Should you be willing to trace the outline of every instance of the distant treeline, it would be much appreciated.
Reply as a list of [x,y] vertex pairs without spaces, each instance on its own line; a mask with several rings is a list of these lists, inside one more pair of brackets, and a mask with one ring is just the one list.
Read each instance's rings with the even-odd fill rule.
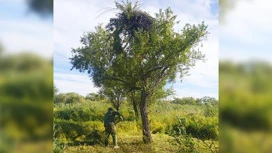
[[210,104],[214,106],[218,105],[218,100],[215,100],[217,99],[210,97],[206,96],[202,98],[199,98],[188,97],[178,98],[174,98],[174,101],[173,99],[172,103],[184,105],[199,105]]
[[[73,92],[68,92],[70,93],[63,93],[55,94],[54,101],[55,104],[61,103],[66,104],[78,103],[89,102],[95,101],[108,100],[107,96],[104,95],[99,93],[90,93],[85,96],[85,97],[77,93]],[[214,106],[218,105],[218,100],[212,97],[206,96],[205,96],[201,98],[188,97],[178,98],[174,98],[174,100],[169,101],[174,104],[187,105],[200,105],[209,104]],[[55,86],[55,92],[59,90],[58,89],[57,90]]]

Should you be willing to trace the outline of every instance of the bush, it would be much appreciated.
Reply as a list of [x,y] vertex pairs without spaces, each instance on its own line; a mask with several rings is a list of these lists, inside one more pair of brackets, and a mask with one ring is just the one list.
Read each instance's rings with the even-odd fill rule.
[[188,118],[178,118],[178,123],[168,126],[166,133],[172,135],[172,136],[175,135],[189,134],[194,137],[197,138],[205,140],[214,139],[214,140],[218,140],[219,131],[218,124],[218,119],[216,118],[190,117],[186,117]]
[[207,104],[206,102],[205,107],[204,115],[207,117],[217,117],[218,115],[218,107],[216,106],[211,105],[213,104]]
[[174,101],[173,99],[172,103],[184,105],[186,104],[191,105],[196,105],[197,104],[196,100],[192,97],[186,97],[182,98],[181,99],[179,98],[174,98]]
[[94,144],[100,144],[104,136],[103,129],[104,131],[103,123],[101,122],[94,122],[96,121],[90,122],[75,122],[71,121],[55,120],[54,123],[57,128],[54,129],[58,129],[60,130],[56,130],[54,134],[54,139],[60,141],[62,140],[62,143],[68,143],[72,145],[77,145],[86,143],[89,144],[93,145]]
[[84,111],[80,109],[77,109],[73,110],[59,110],[54,112],[54,118],[58,119],[69,120],[70,120],[78,122],[84,122],[92,120],[97,118],[97,117],[92,115],[91,113]]
[[181,153],[199,153],[198,149],[197,148],[196,144],[193,139],[191,135],[184,135],[184,137],[175,137],[175,142],[176,140],[178,147],[179,145],[178,152]]

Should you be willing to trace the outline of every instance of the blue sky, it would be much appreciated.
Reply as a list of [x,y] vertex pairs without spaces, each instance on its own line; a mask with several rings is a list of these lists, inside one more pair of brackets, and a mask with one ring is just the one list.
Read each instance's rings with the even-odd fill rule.
[[[70,71],[71,65],[68,60],[71,56],[71,48],[75,48],[81,46],[79,40],[83,33],[94,30],[94,27],[101,23],[105,25],[109,20],[109,18],[114,16],[116,12],[114,11],[108,11],[105,13],[101,13],[108,8],[114,8],[114,1],[103,0],[97,1],[92,1],[80,0],[76,1],[70,0],[59,0],[54,2],[54,78],[56,87],[62,92],[76,92],[81,94],[84,96],[88,93],[97,91],[100,89],[94,87],[91,80],[86,73],[80,73],[75,70]],[[148,12],[151,16],[158,12],[160,8],[165,9],[171,7],[174,13],[178,15],[178,20],[182,21],[179,26],[175,26],[175,30],[180,30],[185,23],[197,24],[203,21],[208,25],[210,34],[207,40],[203,42],[203,51],[206,55],[206,62],[198,62],[195,67],[191,71],[191,75],[182,79],[182,83],[178,77],[176,83],[167,85],[173,87],[177,93],[173,97],[180,97],[189,96],[198,97],[209,96],[218,98],[218,6],[217,1],[211,0],[184,0],[182,1],[178,0],[166,1],[162,0],[160,1],[140,1],[143,10]]]
[[220,60],[230,60],[236,62],[242,62],[252,60],[259,60],[266,61],[271,63],[272,56],[271,51],[271,37],[272,33],[271,29],[272,25],[272,21],[269,16],[272,10],[271,9],[272,1],[266,0],[257,0],[247,1],[241,0],[237,1],[235,7],[227,14],[225,19],[224,24],[220,25],[220,33],[219,37],[220,43]]
[[41,18],[36,14],[30,11],[24,0],[1,0],[0,11],[0,43],[2,43],[7,54],[8,53],[16,53],[24,51],[32,52],[40,55],[47,58],[52,58],[53,54],[53,25],[52,18]]
[[[82,94],[84,97],[87,93],[96,92],[100,89],[94,87],[92,82],[86,73],[80,73],[75,70],[70,71],[71,65],[68,60],[71,56],[71,48],[75,48],[81,46],[79,41],[84,32],[93,31],[95,26],[101,23],[104,25],[109,22],[109,18],[115,15],[116,11],[108,11],[105,13],[101,13],[108,8],[115,8],[114,1],[104,0],[95,1],[77,0],[59,0],[54,2],[54,82],[57,88],[62,92],[76,92]],[[180,30],[185,23],[197,24],[203,21],[210,26],[208,30],[210,33],[207,40],[203,42],[203,51],[206,55],[206,62],[198,62],[194,68],[190,71],[191,75],[183,78],[182,83],[178,77],[176,83],[167,85],[173,87],[177,93],[172,97],[180,97],[189,96],[198,97],[209,96],[218,98],[218,18],[218,3],[214,0],[173,0],[169,1],[161,0],[160,1],[156,0],[150,1],[145,0],[140,2],[142,10],[146,11],[151,15],[153,15],[159,11],[159,9],[165,9],[171,7],[174,13],[178,16],[177,20],[181,21],[181,25],[175,26],[175,30]]]
[[[71,92],[76,92],[84,96],[88,93],[99,91],[93,85],[87,74],[81,73],[75,70],[70,71],[71,65],[68,60],[71,56],[71,48],[75,48],[81,45],[79,41],[84,32],[92,31],[100,22],[105,24],[109,21],[109,18],[114,16],[116,12],[111,11],[101,14],[106,8],[115,8],[114,1],[106,0],[58,0],[54,2],[54,16],[53,23],[51,18],[44,19],[30,12],[27,7],[24,0],[1,0],[0,11],[1,16],[0,41],[4,46],[7,53],[16,53],[24,51],[30,51],[50,59],[54,56],[54,83],[59,90],[64,93]],[[176,83],[167,85],[173,87],[176,91],[175,97],[182,97],[186,96],[201,97],[205,96],[218,97],[218,28],[218,5],[216,0],[173,0],[169,1],[161,0],[148,1],[139,1],[142,5],[142,9],[152,15],[162,9],[171,8],[181,22],[175,29],[180,30],[185,23],[197,24],[203,21],[208,25],[210,34],[207,40],[203,42],[202,52],[206,54],[206,61],[197,63],[195,67],[190,71],[191,75],[183,78],[182,84],[177,77]]]
[[[143,4],[142,9],[148,12],[152,15],[160,8],[165,9],[169,6],[173,9],[174,13],[178,15],[178,19],[183,23],[199,23],[204,20],[209,26],[210,34],[207,41],[203,43],[204,46],[202,50],[206,55],[207,59],[205,63],[199,62],[191,71],[191,76],[183,78],[182,84],[177,78],[176,83],[167,86],[173,86],[176,91],[176,97],[189,96],[198,97],[207,96],[218,97],[218,59],[239,62],[258,59],[271,62],[272,56],[270,49],[272,20],[268,16],[271,12],[272,1],[264,0],[259,0],[245,1],[241,0],[236,3],[235,8],[228,12],[224,23],[218,27],[218,2],[213,0],[175,0],[167,1],[163,0],[159,1],[154,0],[152,1],[139,1]],[[71,66],[69,62],[69,57],[71,57],[71,48],[80,46],[79,39],[85,31],[92,31],[98,23],[107,23],[109,18],[113,16],[115,12],[108,12],[100,15],[103,9],[109,7],[114,7],[113,1],[105,0],[94,0],[90,1],[84,0],[59,0],[55,1],[54,28],[52,19],[43,19],[28,10],[24,0],[1,0],[0,11],[0,42],[4,46],[6,53],[16,53],[24,51],[30,51],[47,58],[52,58],[54,50],[54,78],[56,86],[60,89],[60,92],[77,92],[83,95],[90,92],[95,92],[99,89],[94,88],[91,81],[86,74],[83,74],[76,71],[70,71]]]

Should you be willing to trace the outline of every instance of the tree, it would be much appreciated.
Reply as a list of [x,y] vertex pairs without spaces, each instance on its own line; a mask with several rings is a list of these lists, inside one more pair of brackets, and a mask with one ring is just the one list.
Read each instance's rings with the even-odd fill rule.
[[60,103],[64,103],[62,104],[66,103],[66,101],[67,95],[64,93],[60,93],[56,95],[55,95],[54,99],[54,103],[57,103],[55,104]]
[[67,104],[72,104],[85,102],[85,101],[84,97],[74,92],[72,92],[64,94],[66,95],[65,102]]
[[85,97],[85,99],[89,99],[91,101],[100,101],[105,99],[104,95],[101,93],[88,93]]
[[215,99],[215,98],[207,96],[204,96],[202,99],[201,97],[203,104],[210,104],[214,106],[218,105],[218,100]]
[[53,97],[55,97],[59,91],[59,90],[54,84],[53,86]]
[[173,27],[176,23],[176,17],[169,8],[156,14],[155,18],[140,10],[137,3],[134,6],[129,2],[122,4],[116,3],[116,6],[121,12],[117,14],[117,18],[111,18],[109,23],[104,29],[101,24],[96,27],[94,32],[90,32],[81,38],[83,46],[76,49],[72,49],[73,54],[71,59],[72,69],[77,69],[81,72],[87,71],[96,86],[101,87],[109,80],[121,83],[124,88],[129,91],[138,91],[140,94],[140,112],[142,123],[143,142],[148,143],[152,143],[152,138],[150,133],[148,117],[147,105],[150,101],[150,99],[157,89],[167,81],[171,82],[175,81],[176,75],[179,72],[181,78],[189,72],[190,67],[194,66],[195,62],[204,58],[201,52],[197,48],[198,45],[207,34],[207,26],[203,23],[196,25],[186,24],[181,32],[174,31]]
[[196,105],[197,104],[196,99],[195,99],[192,97],[184,97],[182,98],[174,98],[173,103],[184,105]]
[[117,84],[113,85],[111,84],[110,86],[108,83],[108,86],[104,86],[101,90],[101,91],[109,100],[113,106],[118,112],[120,108],[123,101],[125,97],[125,93],[126,95],[124,88],[123,88]]
[[127,94],[127,100],[131,102],[133,106],[134,111],[136,119],[137,121],[139,118],[139,111],[138,109],[140,96],[139,91],[135,90],[133,91],[132,91],[128,93]]

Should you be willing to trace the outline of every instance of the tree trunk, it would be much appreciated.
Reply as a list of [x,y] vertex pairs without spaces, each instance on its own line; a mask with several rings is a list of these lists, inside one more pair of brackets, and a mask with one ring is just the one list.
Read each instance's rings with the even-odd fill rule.
[[136,100],[132,99],[133,107],[135,114],[136,119],[138,122],[139,116],[137,105]]
[[148,117],[147,109],[147,105],[148,93],[147,95],[146,91],[141,91],[141,97],[140,110],[142,122],[142,127],[143,139],[144,143],[151,143],[152,141],[152,139],[150,131]]

